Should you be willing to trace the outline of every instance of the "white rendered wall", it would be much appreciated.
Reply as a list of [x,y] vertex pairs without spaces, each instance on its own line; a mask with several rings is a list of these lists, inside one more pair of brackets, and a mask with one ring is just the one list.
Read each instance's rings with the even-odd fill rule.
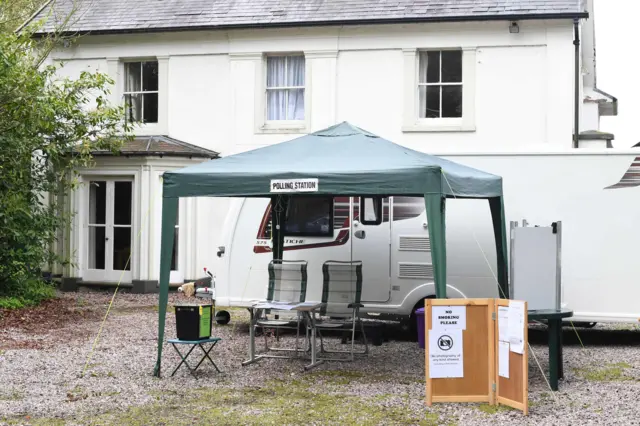
[[[123,79],[121,61],[139,58],[160,58],[160,90],[165,92],[166,122],[156,127],[141,129],[140,133],[159,132],[219,152],[224,156],[291,139],[301,135],[300,131],[266,132],[258,130],[262,91],[263,53],[304,52],[307,63],[307,130],[314,131],[344,120],[396,142],[425,152],[484,152],[559,149],[570,149],[573,130],[574,65],[572,21],[521,21],[519,34],[509,34],[507,22],[427,24],[289,29],[213,31],[83,37],[75,46],[55,52],[54,58],[68,60],[64,72],[74,74],[91,66],[107,72],[116,80],[113,99],[120,99]],[[406,69],[405,56],[415,49],[461,48],[472,53],[472,76],[474,131],[403,132],[406,77],[412,73]],[[184,201],[190,212],[181,229],[182,236],[188,231],[192,242],[185,247],[185,279],[201,276],[203,267],[213,267],[221,229],[229,200],[199,199]],[[158,223],[151,227],[146,248],[150,255],[146,276],[155,279],[159,240]],[[154,221],[161,220],[156,210]]]

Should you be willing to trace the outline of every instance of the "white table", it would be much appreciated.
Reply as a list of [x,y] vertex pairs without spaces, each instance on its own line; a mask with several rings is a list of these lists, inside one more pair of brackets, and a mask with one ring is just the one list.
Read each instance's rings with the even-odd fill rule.
[[314,312],[324,305],[320,302],[307,302],[287,305],[278,303],[272,303],[261,301],[254,301],[252,302],[246,302],[234,303],[233,306],[245,308],[250,312],[250,334],[249,359],[243,362],[242,365],[247,365],[258,361],[263,358],[288,358],[290,357],[264,354],[256,355],[255,344],[255,327],[262,312],[267,309],[278,310],[287,310],[296,311],[302,314],[307,327],[311,333],[310,343],[311,348],[310,353],[311,363],[305,366],[306,371],[322,363],[324,361],[317,359],[316,328]]

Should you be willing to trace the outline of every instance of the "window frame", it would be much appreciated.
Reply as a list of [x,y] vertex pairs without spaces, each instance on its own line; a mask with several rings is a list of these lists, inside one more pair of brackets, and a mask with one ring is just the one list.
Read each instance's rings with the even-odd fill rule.
[[[254,99],[254,134],[304,134],[309,132],[311,125],[311,60],[313,55],[303,51],[276,51],[272,52],[253,54],[232,54],[232,60],[250,59],[259,61],[256,65]],[[267,58],[275,56],[277,57],[286,56],[304,56],[305,77],[304,92],[304,120],[267,120]]]
[[[142,59],[132,59],[123,61],[123,72],[124,78],[122,96],[126,109],[125,114],[125,120],[129,123],[141,125],[157,125],[160,121],[160,61],[157,59],[144,58]],[[130,121],[129,119],[128,108],[126,108],[126,98],[129,95],[141,95],[141,110],[140,115],[143,120],[144,118],[144,94],[157,94],[157,107],[156,105],[157,112],[157,118],[155,122],[135,121]],[[154,62],[156,63],[157,71],[158,88],[154,91],[148,91],[142,90],[144,86],[144,73],[143,64]],[[126,91],[126,83],[128,75],[127,72],[127,64],[140,64],[140,91]]]
[[[402,132],[472,132],[476,131],[475,120],[475,101],[476,47],[443,46],[437,47],[432,47],[403,49],[404,65],[404,80],[403,84],[404,90],[403,121]],[[419,53],[431,51],[446,51],[449,50],[457,50],[462,52],[462,117],[420,118],[419,113]],[[452,83],[456,85],[460,83]]]
[[[359,203],[359,222],[364,225],[376,226],[381,224],[383,221],[384,212],[383,211],[383,201],[382,197],[376,196],[360,196]],[[365,199],[372,199],[374,204],[374,212],[377,206],[378,214],[375,221],[365,220],[365,210],[366,212],[365,203]]]
[[[452,119],[457,120],[461,119],[464,114],[464,76],[462,58],[463,54],[461,50],[457,49],[426,49],[417,52],[418,58],[418,69],[420,69],[421,54],[427,54],[430,52],[439,52],[439,82],[420,82],[420,73],[418,72],[417,86],[416,86],[418,101],[420,101],[420,87],[440,87],[439,106],[439,117],[420,117],[421,104],[418,108],[418,120],[447,120]],[[443,117],[443,92],[442,88],[448,86],[460,86],[462,98],[461,106],[462,110],[461,117]],[[442,72],[443,66],[442,53],[445,52],[460,52],[460,64],[461,78],[459,82],[443,82],[443,77]],[[425,93],[425,103],[426,101],[426,91]]]
[[[306,110],[307,82],[306,58],[305,58],[304,54],[292,53],[287,54],[269,54],[265,55],[265,63],[267,64],[265,77],[264,106],[265,104],[264,113],[265,115],[264,120],[267,125],[277,123],[291,124],[302,123],[305,121],[307,112]],[[285,58],[285,76],[288,75],[288,58],[293,57],[302,57],[304,63],[305,73],[303,86],[286,86],[269,87],[268,83],[269,79],[268,60],[270,58]],[[268,120],[269,113],[268,94],[270,90],[273,91],[286,91],[287,93],[285,105],[285,117],[288,116],[288,101],[290,93],[294,90],[299,90],[302,89],[305,102],[303,106],[304,110],[304,118],[300,120],[291,120],[287,119],[281,120]]]
[[308,198],[330,200],[329,211],[329,226],[327,232],[307,232],[303,231],[299,232],[293,232],[287,231],[286,226],[284,227],[283,232],[285,237],[309,237],[328,238],[332,238],[334,234],[334,218],[335,200],[333,196],[311,196],[307,197],[292,197],[290,202],[287,208],[286,217],[288,220],[289,213],[289,209],[291,206],[291,201],[296,201],[301,202]]

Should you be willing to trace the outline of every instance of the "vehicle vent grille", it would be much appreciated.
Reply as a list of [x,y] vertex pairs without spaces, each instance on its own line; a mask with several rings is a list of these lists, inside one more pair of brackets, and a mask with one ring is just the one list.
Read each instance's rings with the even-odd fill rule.
[[432,264],[422,263],[399,263],[399,278],[403,278],[428,279],[433,280],[433,268]]
[[430,251],[430,241],[428,237],[418,236],[399,236],[399,251]]

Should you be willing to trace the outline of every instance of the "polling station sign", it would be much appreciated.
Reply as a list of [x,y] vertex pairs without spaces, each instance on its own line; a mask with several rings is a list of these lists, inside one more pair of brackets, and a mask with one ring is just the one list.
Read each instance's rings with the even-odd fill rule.
[[307,192],[318,192],[319,182],[317,178],[308,178],[304,179],[275,179],[270,181],[270,192],[275,193],[284,193]]
[[451,330],[455,329],[462,330],[466,330],[466,306],[433,306],[432,311],[432,330]]

